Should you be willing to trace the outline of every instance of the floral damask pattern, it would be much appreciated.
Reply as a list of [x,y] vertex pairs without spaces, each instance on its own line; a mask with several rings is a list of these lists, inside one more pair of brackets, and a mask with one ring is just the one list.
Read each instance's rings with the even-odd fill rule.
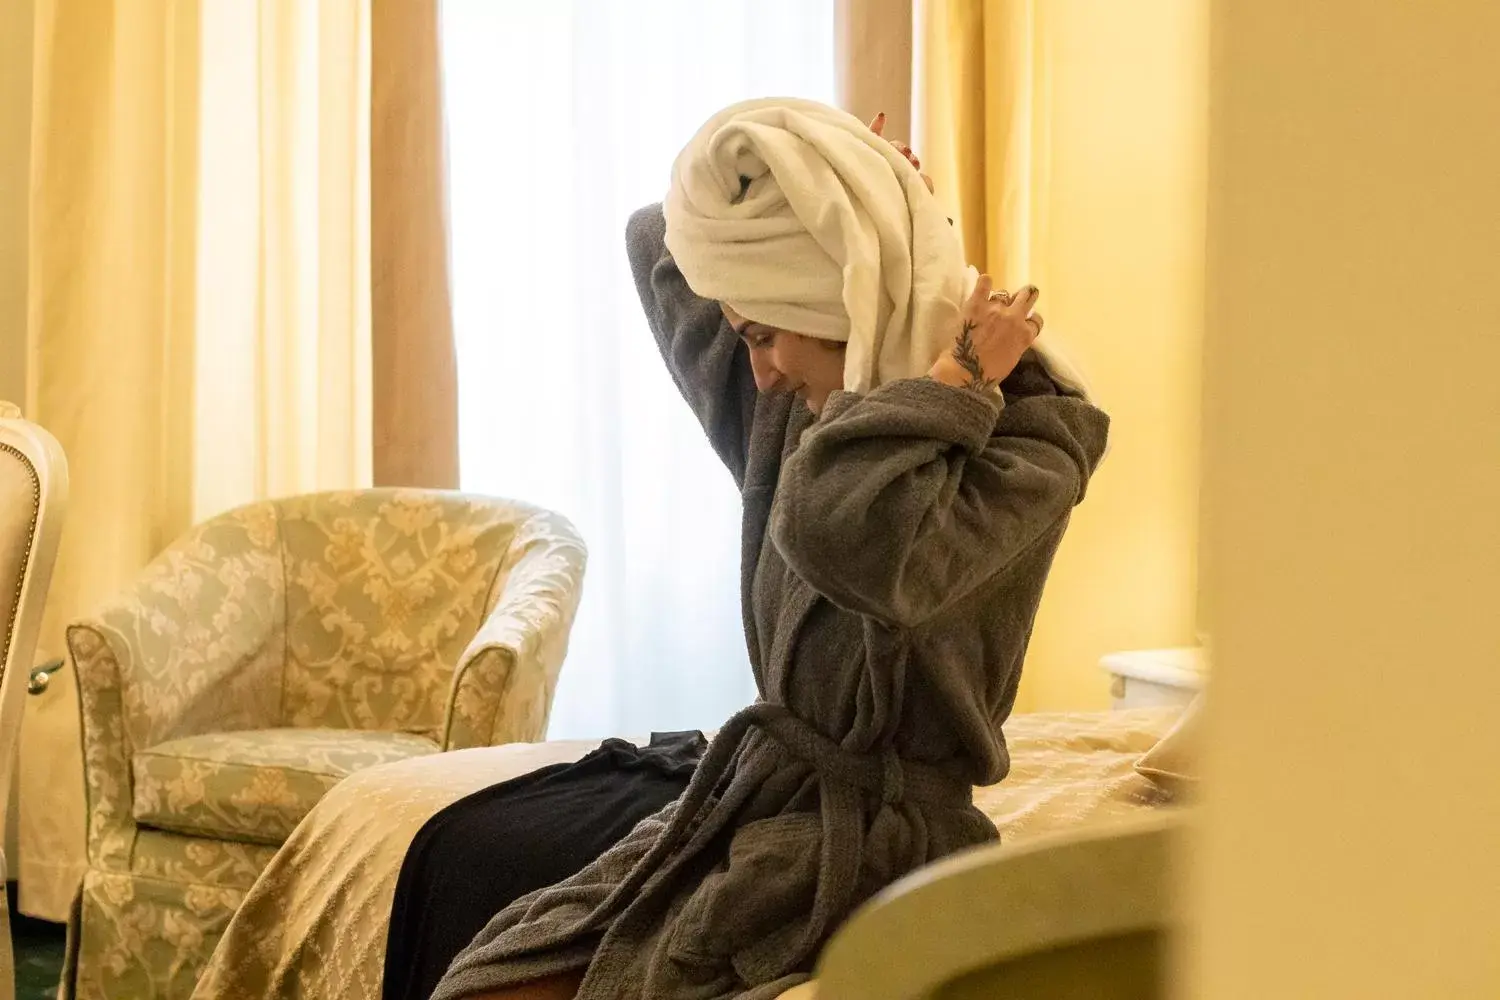
[[248,889],[278,851],[276,846],[187,836],[150,829],[140,829],[136,840],[131,865],[133,873],[171,882],[200,884],[242,889]]
[[244,898],[244,890],[198,884],[185,885],[135,875],[108,873],[91,868],[85,875],[79,909],[74,997],[146,998],[190,996],[213,948]]
[[129,589],[68,630],[83,704],[89,863],[76,935],[75,997],[185,998],[243,894],[306,812],[343,777],[373,765],[448,749],[537,739],[543,730],[580,594],[586,553],[566,519],[520,503],[430,491],[382,489],[316,495],[250,505],[199,525],[152,562]]
[[444,729],[447,750],[525,741],[545,730],[559,671],[538,672],[530,664],[562,664],[582,582],[579,548],[559,541],[573,534],[567,519],[548,512],[539,512],[519,525],[494,593],[495,605],[466,647],[451,686]]
[[135,754],[132,761],[134,782],[133,817],[139,825],[192,836],[222,838],[240,842],[280,845],[311,808],[335,784],[358,769],[439,751],[439,747],[427,738],[413,734],[320,729],[316,730],[279,729],[207,734],[175,740]]
[[483,619],[498,570],[523,517],[495,518],[493,509],[455,511],[440,505],[432,495],[409,493],[389,498],[377,519],[365,516],[361,493],[291,501],[284,506],[282,526],[287,575],[288,635],[284,712],[289,725],[422,731],[438,736],[452,670]]

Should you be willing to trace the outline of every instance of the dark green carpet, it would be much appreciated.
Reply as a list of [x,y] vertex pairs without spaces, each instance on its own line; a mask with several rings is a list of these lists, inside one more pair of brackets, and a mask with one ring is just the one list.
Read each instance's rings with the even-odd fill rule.
[[15,883],[9,885],[11,930],[16,976],[16,1000],[54,1000],[65,952],[65,928],[61,925],[38,921],[21,915],[14,909]]

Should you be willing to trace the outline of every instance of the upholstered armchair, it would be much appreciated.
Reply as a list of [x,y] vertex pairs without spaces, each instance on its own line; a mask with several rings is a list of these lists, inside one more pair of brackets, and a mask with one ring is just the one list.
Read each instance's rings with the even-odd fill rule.
[[80,686],[88,809],[88,867],[74,924],[77,998],[186,998],[242,896],[294,827],[328,789],[356,770],[413,756],[541,738],[581,590],[586,550],[571,525],[558,515],[519,503],[427,491],[366,490],[257,503],[212,519],[190,531],[151,563],[130,588],[67,632]]

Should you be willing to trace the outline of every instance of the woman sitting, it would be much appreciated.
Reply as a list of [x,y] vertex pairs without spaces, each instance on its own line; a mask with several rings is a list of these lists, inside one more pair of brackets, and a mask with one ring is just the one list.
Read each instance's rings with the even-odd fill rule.
[[[1044,581],[1071,514],[1105,448],[1108,422],[1064,360],[1043,341],[1035,287],[1006,294],[964,265],[957,236],[911,161],[851,115],[809,101],[779,100],[735,104],[710,120],[677,159],[666,203],[635,214],[626,244],[643,304],[672,376],[743,492],[743,620],[760,699],[727,721],[674,801],[637,824],[573,875],[507,904],[451,963],[434,998],[769,998],[806,980],[821,945],[856,905],[907,872],[959,849],[997,838],[993,825],[971,805],[970,786],[998,781],[1009,767],[1003,733]],[[539,844],[585,834],[589,820],[571,815],[530,835]]]

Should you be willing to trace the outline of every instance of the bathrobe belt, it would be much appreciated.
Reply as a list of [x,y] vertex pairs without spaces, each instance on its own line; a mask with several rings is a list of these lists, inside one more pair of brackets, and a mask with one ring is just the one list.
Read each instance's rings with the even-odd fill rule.
[[616,933],[641,932],[659,919],[668,900],[661,894],[671,883],[660,869],[685,863],[728,826],[748,789],[712,802],[752,730],[758,730],[790,756],[811,766],[820,778],[822,830],[818,884],[803,934],[779,958],[796,963],[807,959],[856,902],[864,851],[865,827],[860,799],[877,795],[883,809],[904,801],[941,808],[972,808],[972,783],[939,766],[902,759],[891,748],[867,754],[846,750],[782,705],[761,701],[733,715],[717,733],[660,839],[586,922],[597,925],[608,915],[618,913]]
[[725,725],[720,735],[741,727],[758,729],[789,754],[814,768],[825,781],[850,786],[879,796],[882,805],[892,805],[907,799],[926,805],[960,807],[969,805],[972,799],[972,783],[955,775],[952,769],[903,759],[889,746],[875,752],[859,752],[847,750],[782,705],[764,702],[752,705],[738,713]]

